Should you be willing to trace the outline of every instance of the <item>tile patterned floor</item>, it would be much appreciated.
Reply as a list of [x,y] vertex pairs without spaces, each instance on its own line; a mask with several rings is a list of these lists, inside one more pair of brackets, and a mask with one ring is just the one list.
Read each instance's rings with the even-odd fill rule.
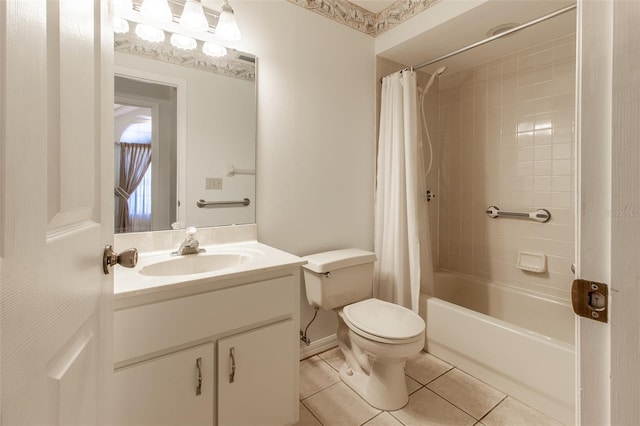
[[481,426],[554,426],[561,425],[555,421],[424,351],[409,360],[405,369],[410,398],[408,404],[400,410],[384,412],[370,406],[339,379],[338,368],[345,361],[340,350],[336,348],[301,361],[300,366],[300,420],[296,426],[371,426],[458,425]]

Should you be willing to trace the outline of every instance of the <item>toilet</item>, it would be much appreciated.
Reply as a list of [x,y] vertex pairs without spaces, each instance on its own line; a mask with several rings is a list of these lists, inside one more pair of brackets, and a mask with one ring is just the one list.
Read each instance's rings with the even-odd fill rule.
[[398,410],[408,403],[408,396],[404,368],[406,359],[420,352],[424,346],[425,336],[425,323],[421,317],[407,308],[372,297],[374,264],[376,257],[374,253],[354,248],[318,253],[303,257],[308,262],[303,268],[307,299],[310,305],[327,310],[332,309],[338,314],[337,341],[346,361],[340,370],[340,378],[372,406],[385,411]]

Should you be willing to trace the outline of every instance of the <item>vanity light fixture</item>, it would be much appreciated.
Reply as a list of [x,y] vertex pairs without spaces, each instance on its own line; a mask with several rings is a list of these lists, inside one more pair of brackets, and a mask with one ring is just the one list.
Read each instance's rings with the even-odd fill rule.
[[197,46],[197,41],[193,38],[181,34],[175,33],[170,37],[170,42],[174,47],[186,50],[194,50]]
[[113,22],[113,29],[114,33],[122,34],[124,33],[128,33],[130,29],[128,21],[122,18],[116,17],[114,17]]
[[171,34],[170,43],[177,48],[187,50],[197,49],[198,40],[203,43],[202,50],[204,54],[214,57],[218,57],[227,55],[227,50],[224,46],[220,45],[220,41],[238,41],[241,36],[233,10],[227,0],[223,0],[222,7],[215,30],[211,30],[202,5],[201,0],[184,0],[184,6],[180,19],[174,18],[167,0],[144,0],[139,8],[132,6],[132,0],[115,0],[114,33],[125,33],[129,31],[129,22],[136,23],[135,34],[146,41],[159,43],[165,41],[165,32]]
[[210,42],[205,42],[202,49],[203,53],[209,56],[214,57],[222,57],[226,55],[227,53],[227,49],[223,46]]
[[125,11],[131,10],[133,6],[132,4],[132,0],[114,0],[114,5],[116,13],[124,12]]
[[150,19],[159,23],[169,23],[173,21],[173,15],[169,6],[167,0],[143,0],[142,4],[140,7],[140,13],[144,16]]
[[241,36],[234,12],[227,0],[224,0],[222,6],[215,33],[221,40],[230,41],[235,41],[240,40]]
[[[182,14],[180,18],[180,27],[187,32],[206,32],[208,29],[208,22],[204,14],[203,8],[200,2],[196,0],[186,0]],[[186,50],[192,50],[197,47],[197,43],[195,39],[184,34],[174,33],[171,37],[170,42],[175,47]]]
[[163,42],[165,38],[165,34],[163,30],[150,25],[139,23],[136,26],[135,31],[136,35],[142,39],[151,42],[158,43]]
[[182,14],[180,18],[180,25],[188,30],[198,32],[206,32],[210,28],[204,12],[202,4],[197,0],[186,0]]
[[135,31],[136,35],[144,40],[151,42],[163,42],[165,38],[164,31],[153,24],[157,23],[161,24],[165,23],[169,23],[173,21],[173,16],[166,0],[143,0],[143,1],[140,7],[140,14],[145,18],[152,22],[146,23],[139,22],[136,26]]
[[113,28],[115,33],[120,33],[120,34],[129,32],[130,29],[128,21],[120,16],[124,13],[129,12],[132,8],[132,0],[115,0],[114,3],[115,14],[113,20]]

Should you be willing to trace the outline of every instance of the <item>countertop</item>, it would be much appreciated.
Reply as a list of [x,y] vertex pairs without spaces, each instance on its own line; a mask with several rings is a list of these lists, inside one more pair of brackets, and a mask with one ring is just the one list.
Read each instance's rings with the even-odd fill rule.
[[[304,259],[256,241],[245,241],[241,242],[201,246],[207,251],[201,255],[220,253],[239,253],[249,255],[248,259],[240,264],[227,268],[207,272],[184,275],[150,276],[143,275],[140,271],[146,266],[154,263],[180,257],[171,255],[169,250],[140,253],[136,268],[115,267],[114,279],[114,301],[116,309],[120,306],[127,305],[126,299],[133,298],[138,299],[142,296],[157,296],[160,292],[174,293],[181,290],[186,291],[190,288],[206,291],[233,285],[238,282],[250,280],[252,276],[265,273],[298,267],[306,263]],[[200,256],[199,253],[185,256]]]

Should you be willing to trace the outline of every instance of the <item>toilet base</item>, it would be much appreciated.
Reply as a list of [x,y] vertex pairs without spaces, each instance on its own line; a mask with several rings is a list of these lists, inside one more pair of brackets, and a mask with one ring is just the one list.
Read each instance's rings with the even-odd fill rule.
[[403,407],[407,404],[409,399],[404,371],[405,361],[403,358],[402,360],[382,362],[373,360],[369,374],[362,371],[356,371],[351,369],[346,362],[340,369],[340,376],[343,382],[347,385],[372,406],[383,411],[390,411],[397,410]]

